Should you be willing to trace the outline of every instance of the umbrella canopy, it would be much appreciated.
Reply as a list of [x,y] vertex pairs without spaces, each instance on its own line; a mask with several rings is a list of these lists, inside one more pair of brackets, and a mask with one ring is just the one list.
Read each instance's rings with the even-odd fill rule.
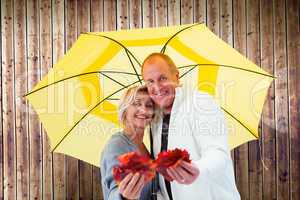
[[66,54],[53,68],[34,88],[26,97],[34,108],[47,132],[50,142],[52,151],[66,154],[85,161],[96,166],[100,165],[100,154],[104,145],[111,135],[120,129],[117,116],[118,101],[122,93],[127,87],[137,84],[143,84],[141,73],[141,64],[148,55],[154,52],[163,52],[173,59],[179,70],[181,83],[208,93],[213,96],[224,112],[227,120],[229,137],[229,146],[233,148],[248,141],[258,139],[258,126],[267,91],[274,77],[257,66],[212,33],[203,23],[178,26],[117,31],[96,33],[94,32],[82,34],[73,46]]

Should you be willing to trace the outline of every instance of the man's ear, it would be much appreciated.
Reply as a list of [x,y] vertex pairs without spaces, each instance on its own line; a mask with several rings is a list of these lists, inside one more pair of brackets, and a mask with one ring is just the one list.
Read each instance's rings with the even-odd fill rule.
[[180,71],[176,70],[176,80],[179,85],[179,72]]

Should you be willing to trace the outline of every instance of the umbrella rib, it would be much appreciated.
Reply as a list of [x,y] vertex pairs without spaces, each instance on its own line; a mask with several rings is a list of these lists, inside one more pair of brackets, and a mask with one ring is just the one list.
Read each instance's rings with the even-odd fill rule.
[[[246,69],[241,68],[236,66],[226,65],[214,64],[210,64],[210,63],[208,64],[197,64],[197,66],[203,66],[201,65],[212,66],[217,66],[222,67],[231,68],[235,69],[249,72],[254,73],[265,76],[273,78],[277,78],[274,76],[270,75],[259,72],[254,71]],[[187,65],[185,66],[178,67],[178,69],[186,68],[188,67],[192,67],[196,65]]]
[[109,98],[106,100],[119,100],[121,99],[115,98]]
[[183,31],[195,26],[202,24],[203,23],[197,23],[195,24],[194,24],[188,27],[186,27],[180,30],[170,37],[164,45],[160,52],[164,54],[165,52],[166,47],[171,40],[176,37],[179,33],[183,32]]
[[133,68],[136,75],[141,85],[142,85],[142,83],[137,71],[129,55],[127,54],[130,53],[126,50],[125,49],[127,56],[128,57],[132,67]]
[[117,73],[122,74],[133,75],[137,76],[136,75],[135,73],[122,72],[112,71],[92,71],[94,72],[90,72],[79,74],[65,78],[58,81],[56,81],[50,84],[37,89],[30,92],[23,96],[24,97],[25,97],[39,91],[40,90],[41,90],[50,86],[66,80],[82,76],[86,75],[99,73],[104,75],[104,73]]
[[194,69],[199,65],[192,65],[194,66],[179,77],[181,78]]
[[[223,110],[235,120],[240,124],[246,129],[256,138],[258,138],[252,131],[239,120],[237,118],[224,108],[222,107],[220,108]],[[189,65],[190,67],[195,66],[186,72],[181,76],[179,77],[181,78],[187,74],[187,73],[191,71],[199,65],[200,64],[195,65]]]
[[112,96],[121,91],[139,82],[137,81],[135,82],[134,82],[116,91],[103,99],[99,102],[92,108],[79,119],[72,127],[64,136],[56,145],[53,149],[52,152],[55,151],[55,150],[62,142],[71,132],[83,119],[97,107],[103,102],[108,99]]
[[[114,73],[123,74],[132,75],[136,76],[137,74],[136,73],[127,72],[113,71],[99,71],[102,73]],[[138,74],[139,75],[137,76],[141,76],[141,74]]]
[[127,87],[126,86],[114,79],[110,77],[103,73],[99,73],[111,80],[115,82],[123,87]]
[[84,34],[96,36],[103,37],[112,41],[116,43],[121,46],[121,47],[125,49],[126,54],[133,68],[140,83],[141,84],[142,84],[141,80],[138,75],[136,68],[135,68],[130,56],[131,55],[133,57],[140,67],[141,67],[141,64],[133,54],[134,53],[130,52],[128,48],[120,42],[110,37],[101,35],[97,35],[89,33],[86,33]]
[[124,45],[118,41],[110,37],[102,35],[98,35],[89,33],[84,33],[82,34],[90,35],[94,36],[103,37],[112,41],[116,43],[126,50],[135,60],[139,65],[140,67],[141,65],[141,64],[129,49]]
[[245,125],[232,114],[224,108],[222,106],[221,109],[227,113],[229,115],[240,124],[246,129],[256,138],[259,138],[254,134],[256,133],[254,133]]

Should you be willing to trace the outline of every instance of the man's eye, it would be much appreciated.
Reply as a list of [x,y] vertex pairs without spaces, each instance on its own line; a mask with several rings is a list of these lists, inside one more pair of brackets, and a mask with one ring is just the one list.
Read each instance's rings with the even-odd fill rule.
[[164,81],[167,80],[167,77],[163,76],[159,78],[161,79],[160,80]]
[[147,82],[146,80],[146,85],[151,85],[153,82],[153,80],[148,80]]

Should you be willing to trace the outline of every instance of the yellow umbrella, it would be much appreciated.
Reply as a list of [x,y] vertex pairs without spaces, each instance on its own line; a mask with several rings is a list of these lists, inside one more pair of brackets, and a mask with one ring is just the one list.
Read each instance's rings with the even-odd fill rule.
[[104,145],[111,135],[120,129],[117,117],[117,103],[123,90],[134,84],[142,84],[141,69],[141,64],[148,55],[154,52],[161,52],[170,56],[178,66],[182,83],[199,89],[212,95],[224,111],[228,123],[229,139],[229,146],[233,148],[248,141],[258,139],[258,124],[269,85],[273,81],[273,76],[267,73],[239,53],[216,36],[204,24],[193,24],[179,26],[118,31],[110,32],[81,34],[79,38],[74,45],[66,54],[26,97],[34,108],[45,128],[50,139],[52,151],[66,154],[85,161],[99,167],[100,154]]

